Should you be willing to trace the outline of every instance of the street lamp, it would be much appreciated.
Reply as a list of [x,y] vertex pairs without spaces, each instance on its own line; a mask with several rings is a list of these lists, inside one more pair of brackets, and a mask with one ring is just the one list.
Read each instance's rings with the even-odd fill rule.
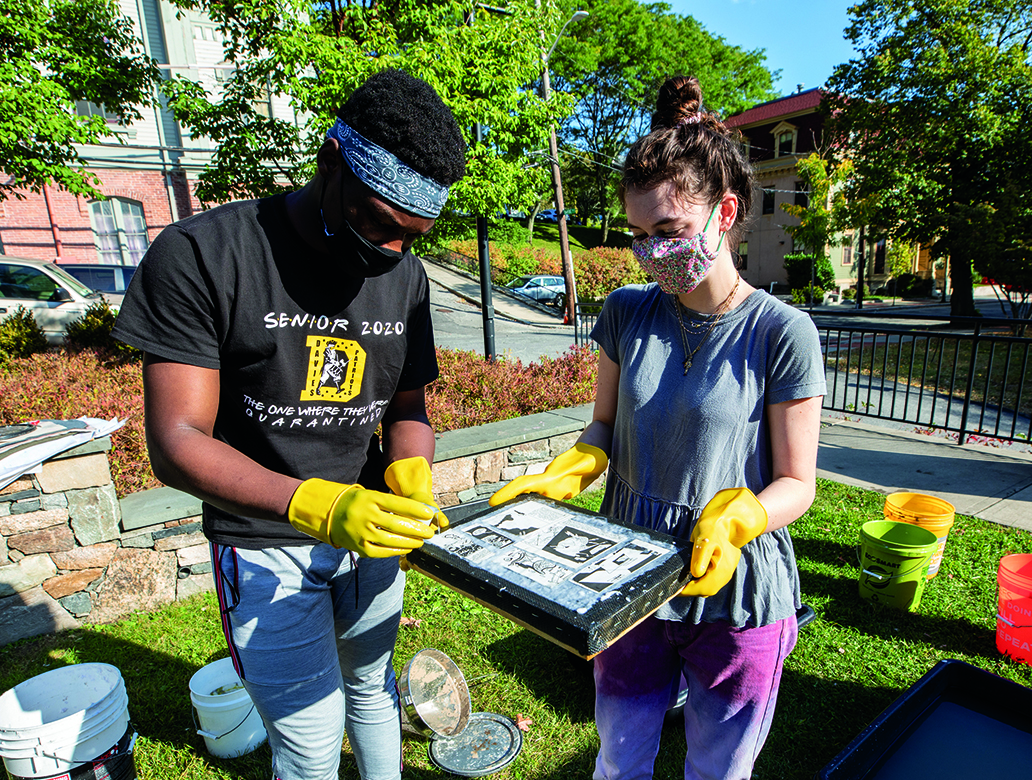
[[[561,173],[558,156],[556,132],[554,125],[550,125],[549,150],[559,235],[562,272],[566,290],[566,311],[568,322],[574,325],[576,314],[576,286],[569,244],[561,180]],[[589,13],[579,9],[565,23],[546,52],[542,50],[542,99],[547,102],[550,97],[550,85],[548,61],[560,38],[570,24],[587,18]],[[536,0],[536,5],[540,8],[540,0]]]

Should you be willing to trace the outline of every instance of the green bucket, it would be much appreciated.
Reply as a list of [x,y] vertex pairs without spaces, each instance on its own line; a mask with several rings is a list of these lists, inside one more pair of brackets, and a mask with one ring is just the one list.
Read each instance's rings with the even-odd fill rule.
[[861,530],[859,593],[862,597],[871,601],[908,611],[915,611],[919,606],[932,556],[937,549],[938,539],[932,531],[909,523],[878,520],[864,523]]

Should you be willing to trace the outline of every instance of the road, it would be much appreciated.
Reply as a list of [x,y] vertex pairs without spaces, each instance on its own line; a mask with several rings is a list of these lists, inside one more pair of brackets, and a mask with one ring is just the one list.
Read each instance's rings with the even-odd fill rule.
[[[430,300],[436,346],[473,352],[485,354],[484,328],[481,308],[431,280],[430,285]],[[539,362],[542,356],[557,357],[571,348],[574,343],[573,328],[561,324],[561,319],[555,317],[555,325],[522,323],[496,314],[494,321],[496,354],[502,358],[517,359],[524,363]]]

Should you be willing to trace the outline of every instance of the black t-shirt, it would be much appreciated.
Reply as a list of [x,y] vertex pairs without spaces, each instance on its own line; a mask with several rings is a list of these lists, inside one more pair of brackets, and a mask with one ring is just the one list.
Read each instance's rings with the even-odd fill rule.
[[[438,376],[430,318],[428,281],[420,262],[410,254],[388,274],[365,279],[347,275],[347,258],[330,257],[310,249],[291,226],[282,196],[222,205],[169,226],[152,242],[126,294],[112,335],[156,357],[220,371],[220,397],[213,435],[271,470],[303,479],[317,477],[382,490],[382,467],[375,431],[395,392],[420,388]],[[216,543],[251,548],[315,543],[287,523],[240,517],[204,504],[204,531]]]

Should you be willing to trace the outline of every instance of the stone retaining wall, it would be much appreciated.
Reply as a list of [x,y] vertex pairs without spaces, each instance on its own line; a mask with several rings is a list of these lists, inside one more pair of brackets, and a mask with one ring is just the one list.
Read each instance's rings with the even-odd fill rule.
[[[69,451],[44,463],[39,473],[22,477],[0,491],[0,644],[91,623],[113,622],[139,610],[150,610],[212,588],[210,550],[201,530],[199,500],[168,487],[116,498],[108,464],[109,439],[101,439]],[[434,468],[434,490],[443,508],[486,497],[511,479],[526,473],[540,473],[553,457],[571,447],[590,418],[591,406],[582,406],[438,434]]]

